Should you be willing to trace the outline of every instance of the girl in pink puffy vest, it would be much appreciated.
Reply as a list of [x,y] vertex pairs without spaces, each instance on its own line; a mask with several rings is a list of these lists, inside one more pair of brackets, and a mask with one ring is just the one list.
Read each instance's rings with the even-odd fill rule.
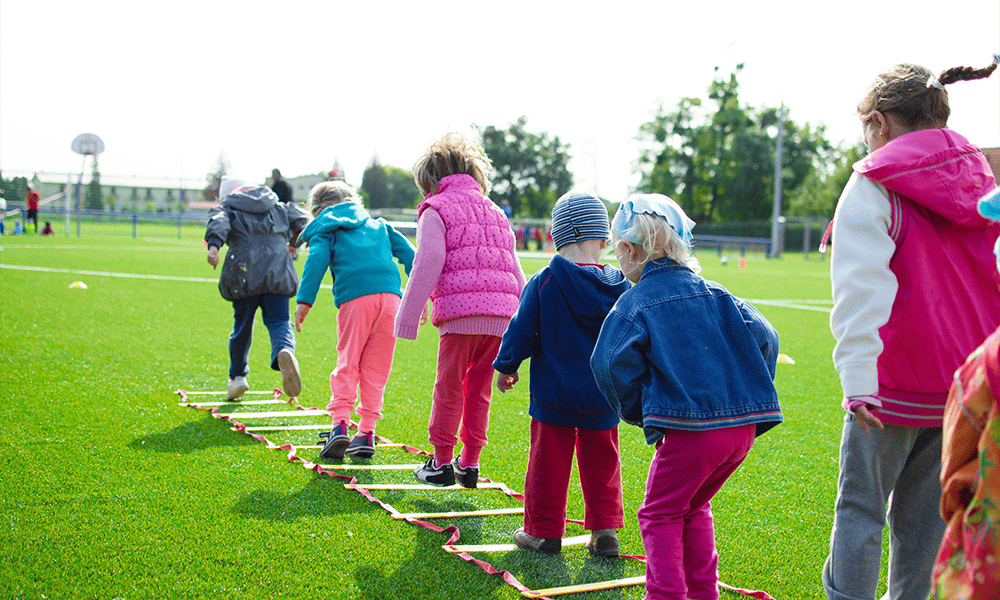
[[[426,197],[418,208],[417,247],[412,269],[395,322],[395,337],[415,340],[419,325],[426,323],[428,297],[433,305],[432,321],[440,333],[437,369],[429,426],[429,438],[435,455],[413,472],[419,481],[437,486],[452,486],[456,481],[466,488],[475,488],[479,478],[479,456],[486,443],[492,387],[493,362],[510,319],[516,313],[525,278],[515,252],[515,238],[504,212],[487,197],[492,166],[481,145],[450,133],[433,144],[414,166],[414,179]],[[453,455],[459,436],[464,444],[460,456]]]

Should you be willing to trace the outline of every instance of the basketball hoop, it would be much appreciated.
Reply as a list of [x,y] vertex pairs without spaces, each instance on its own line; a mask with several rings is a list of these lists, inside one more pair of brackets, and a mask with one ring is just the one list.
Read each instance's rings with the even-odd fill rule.
[[86,156],[99,154],[104,151],[105,147],[101,138],[94,134],[89,133],[85,133],[77,136],[71,143],[71,149],[76,153]]

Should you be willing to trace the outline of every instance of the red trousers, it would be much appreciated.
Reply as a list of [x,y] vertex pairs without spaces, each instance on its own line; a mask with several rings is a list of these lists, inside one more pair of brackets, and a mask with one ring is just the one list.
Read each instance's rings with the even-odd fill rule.
[[482,335],[444,334],[439,339],[437,374],[429,423],[429,440],[435,449],[435,458],[440,462],[450,462],[453,457],[453,450],[460,436],[463,443],[463,458],[466,464],[478,464],[479,454],[488,441],[487,436],[494,370],[492,364],[498,354],[501,338],[497,336]]
[[590,531],[601,529],[618,529],[624,527],[621,471],[617,427],[607,430],[594,430],[546,424],[532,418],[529,457],[525,480],[525,502],[524,529],[530,535],[540,538],[556,538],[564,536],[569,483],[575,449],[585,508],[584,528]]

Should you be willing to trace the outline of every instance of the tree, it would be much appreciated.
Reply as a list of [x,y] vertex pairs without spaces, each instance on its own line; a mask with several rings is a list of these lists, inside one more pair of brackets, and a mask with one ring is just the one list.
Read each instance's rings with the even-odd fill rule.
[[[659,192],[675,198],[696,221],[738,221],[769,218],[773,209],[774,163],[779,117],[778,109],[765,107],[757,109],[739,104],[738,75],[744,67],[741,63],[726,79],[717,75],[708,89],[708,98],[713,106],[711,113],[699,98],[683,98],[673,112],[665,112],[662,105],[652,119],[640,127],[638,139],[644,143],[636,168],[641,174],[640,189],[649,192]],[[835,159],[836,150],[823,136],[824,128],[813,129],[807,124],[801,127],[786,117],[783,129],[783,190],[790,193],[800,186],[810,173]]]
[[414,208],[422,200],[422,195],[414,179],[412,172],[406,169],[386,165],[384,169],[386,174],[388,191],[388,206],[395,208]]
[[104,206],[103,200],[102,187],[100,183],[100,176],[98,162],[95,154],[94,157],[91,180],[87,187],[85,195],[83,208],[89,210],[103,210]]
[[372,161],[363,173],[360,192],[365,201],[366,206],[373,209],[389,207],[389,184],[385,168],[380,164],[377,156],[373,156]]
[[0,185],[2,185],[2,196],[7,200],[8,208],[13,208],[12,202],[24,202],[28,187],[28,182],[26,178],[22,176],[9,179],[4,178],[0,174]]
[[522,116],[504,131],[491,126],[477,129],[482,137],[484,148],[494,167],[493,188],[491,195],[496,203],[506,198],[515,214],[528,214],[533,217],[543,218],[551,215],[551,208],[557,198],[572,188],[573,177],[568,168],[570,157],[568,144],[563,144],[557,136],[550,138],[547,133],[534,134],[526,130],[527,117]]
[[225,154],[220,152],[215,169],[207,175],[208,184],[203,190],[203,195],[206,202],[218,202],[222,178],[229,172],[230,164]]
[[829,218],[833,217],[837,202],[853,171],[853,164],[864,156],[866,149],[862,142],[843,151],[828,175],[816,169],[808,175],[802,184],[788,196],[788,215],[793,216],[817,216]]

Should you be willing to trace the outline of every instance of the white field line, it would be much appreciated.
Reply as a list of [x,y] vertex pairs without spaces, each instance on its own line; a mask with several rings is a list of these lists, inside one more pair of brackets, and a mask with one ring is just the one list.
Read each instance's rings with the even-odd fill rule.
[[[0,264],[0,269],[4,269],[85,275],[113,277],[122,278],[207,283],[218,283],[217,278],[204,278],[169,276],[99,271],[82,270]],[[750,303],[779,307],[830,313],[832,308],[820,306],[812,306],[812,304],[832,304],[832,300],[784,299],[747,299]],[[322,289],[332,289],[332,286],[323,284]]]
[[833,308],[821,306],[813,306],[813,304],[832,304],[832,300],[795,300],[773,299],[745,299],[752,304],[759,304],[763,305],[812,311],[830,313]]

